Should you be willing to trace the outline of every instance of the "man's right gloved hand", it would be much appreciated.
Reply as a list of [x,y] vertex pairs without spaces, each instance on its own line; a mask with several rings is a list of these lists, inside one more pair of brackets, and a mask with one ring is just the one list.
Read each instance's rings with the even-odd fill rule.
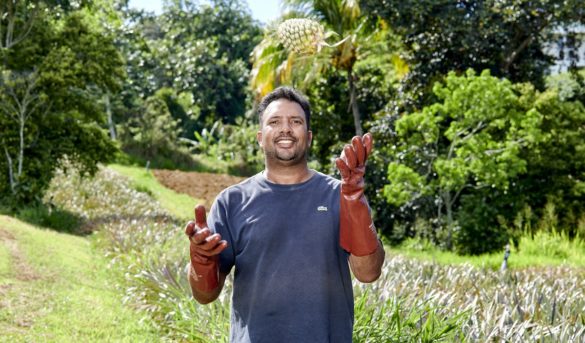
[[191,266],[190,275],[197,290],[207,293],[212,291],[219,286],[219,253],[227,247],[227,242],[221,239],[221,235],[217,233],[213,233],[209,228],[206,221],[206,214],[205,207],[201,205],[197,205],[194,210],[195,214],[195,222],[191,221],[186,225],[185,232],[190,241],[190,256]]

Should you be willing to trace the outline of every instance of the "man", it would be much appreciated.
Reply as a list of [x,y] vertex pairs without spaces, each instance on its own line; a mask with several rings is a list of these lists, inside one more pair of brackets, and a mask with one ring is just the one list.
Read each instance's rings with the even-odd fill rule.
[[373,282],[379,277],[384,258],[384,250],[377,237],[370,215],[370,210],[363,194],[365,162],[372,149],[372,140],[369,134],[352,138],[352,145],[346,145],[336,164],[342,175],[342,182],[308,168],[307,155],[312,139],[310,128],[310,107],[308,101],[294,89],[281,87],[266,96],[258,106],[260,129],[257,134],[257,140],[265,155],[265,170],[237,185],[228,188],[219,195],[211,208],[210,218],[206,221],[203,205],[195,209],[195,221],[187,224],[186,233],[189,237],[191,264],[189,279],[193,295],[201,304],[212,302],[220,295],[227,274],[235,267],[230,342],[351,342],[353,325],[353,296],[350,272],[361,282]]

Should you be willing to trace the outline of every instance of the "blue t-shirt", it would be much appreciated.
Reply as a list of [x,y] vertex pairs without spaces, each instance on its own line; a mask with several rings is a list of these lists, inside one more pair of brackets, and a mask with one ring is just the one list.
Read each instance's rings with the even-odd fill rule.
[[283,342],[328,342],[343,343],[352,341],[353,319],[353,293],[348,262],[349,254],[339,246],[339,223],[340,181],[316,171],[309,180],[300,184],[284,185],[271,183],[260,173],[237,185],[227,188],[218,196],[211,209],[208,221],[210,228],[221,235],[228,242],[228,246],[220,255],[220,270],[228,274],[235,265],[230,342]]

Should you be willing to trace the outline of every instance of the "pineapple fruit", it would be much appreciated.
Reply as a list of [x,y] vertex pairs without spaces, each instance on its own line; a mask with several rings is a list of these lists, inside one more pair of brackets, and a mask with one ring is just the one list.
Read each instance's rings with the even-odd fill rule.
[[292,51],[298,54],[313,54],[319,52],[323,46],[329,46],[325,41],[324,27],[321,24],[314,20],[302,18],[287,19],[279,25],[277,31],[278,38],[287,50]]

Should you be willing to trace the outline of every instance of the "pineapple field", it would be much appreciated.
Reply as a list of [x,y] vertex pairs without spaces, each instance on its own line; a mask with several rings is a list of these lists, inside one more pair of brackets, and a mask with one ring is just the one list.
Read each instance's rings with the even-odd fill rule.
[[[406,257],[388,248],[382,276],[376,283],[366,285],[355,282],[355,317],[354,342],[516,342],[527,341],[550,342],[578,342],[585,340],[585,268],[565,265],[555,267],[539,266],[514,268],[513,255],[508,269],[503,271],[466,264],[447,265]],[[77,217],[81,232],[91,233],[88,238],[107,259],[109,267],[119,278],[116,283],[124,305],[140,314],[145,322],[152,322],[159,334],[173,341],[226,342],[229,328],[230,281],[218,301],[208,305],[199,305],[192,298],[186,275],[188,248],[183,231],[184,220],[176,217],[156,199],[157,192],[109,168],[101,168],[96,177],[82,179],[75,172],[57,174],[45,199],[54,206]],[[127,168],[135,175],[145,174],[154,179],[152,173],[140,168]],[[194,174],[184,174],[190,179],[195,178]],[[217,183],[225,181],[219,174]]]

